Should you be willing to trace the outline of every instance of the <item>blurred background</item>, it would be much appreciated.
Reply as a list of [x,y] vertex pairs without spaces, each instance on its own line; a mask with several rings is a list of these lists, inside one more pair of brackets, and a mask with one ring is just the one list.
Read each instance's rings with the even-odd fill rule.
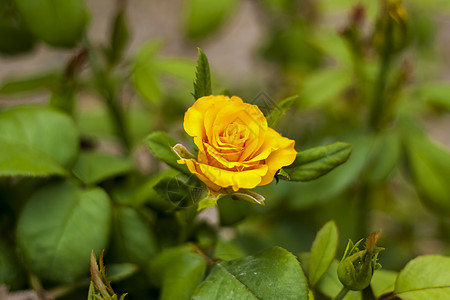
[[[214,93],[240,96],[245,101],[264,107],[274,107],[279,101],[298,94],[297,101],[275,127],[283,135],[296,140],[297,151],[338,141],[353,143],[353,152],[348,162],[316,181],[297,183],[279,181],[256,190],[267,198],[265,207],[227,199],[219,201],[218,209],[210,212],[221,225],[219,235],[244,253],[249,253],[274,245],[282,246],[294,253],[307,252],[318,229],[328,220],[335,219],[340,232],[340,256],[349,237],[356,241],[376,230],[382,231],[379,244],[387,249],[379,257],[384,269],[398,270],[416,255],[435,253],[450,255],[450,54],[450,2],[443,0],[376,1],[336,0],[184,0],[157,1],[153,0],[89,0],[73,2],[73,7],[51,12],[46,8],[33,16],[25,1],[0,0],[0,109],[26,104],[50,104],[73,116],[84,145],[112,154],[131,156],[142,178],[155,176],[167,168],[151,156],[141,140],[153,130],[168,131],[176,140],[192,146],[182,128],[183,112],[194,103],[191,94],[198,46],[207,54],[211,68]],[[126,134],[113,125],[106,103],[109,97],[116,99],[125,116]],[[166,209],[150,195],[138,203],[158,214]],[[73,33],[72,40],[63,30],[68,23]],[[130,183],[122,179],[117,185]],[[39,18],[54,21],[47,24]],[[121,199],[127,205],[136,205]],[[108,78],[104,83],[98,78]],[[65,13],[73,15],[62,18]]]

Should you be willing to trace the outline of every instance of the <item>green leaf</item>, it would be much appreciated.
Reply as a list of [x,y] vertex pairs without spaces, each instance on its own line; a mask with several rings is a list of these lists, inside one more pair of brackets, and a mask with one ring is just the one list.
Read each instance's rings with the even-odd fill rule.
[[400,139],[398,135],[394,132],[390,132],[388,133],[384,133],[374,136],[371,149],[369,154],[367,170],[368,178],[367,178],[370,182],[375,183],[385,181],[396,167],[401,153],[401,148]]
[[404,149],[407,155],[408,163],[413,181],[415,187],[421,199],[426,206],[441,214],[447,215],[450,210],[450,202],[448,201],[450,193],[450,186],[447,179],[450,178],[450,151],[432,142],[424,136],[409,134],[405,140]]
[[[335,66],[341,67],[351,66],[354,58],[353,57],[354,54],[352,49],[348,46],[348,42],[341,36],[343,35],[336,34],[335,30],[322,30],[314,34],[314,42],[319,46],[321,51],[327,56],[327,59],[332,59]],[[346,76],[349,78],[348,83],[350,86],[352,77],[347,75],[351,75],[354,71],[347,69],[346,70],[342,70],[342,72],[347,72]],[[344,9],[347,11],[350,11],[352,6],[358,4],[355,0],[353,4]],[[331,70],[329,67],[324,69],[320,69],[316,72],[318,73],[323,70]],[[309,76],[304,79],[308,80]],[[324,5],[329,7],[329,4]]]
[[181,165],[176,162],[180,159],[174,152],[171,148],[177,144],[175,140],[166,133],[164,132],[153,132],[145,139],[148,146],[154,155],[159,159],[167,164],[173,168],[178,170],[186,174],[191,174],[185,165]]
[[308,291],[307,281],[303,273],[299,263],[295,256],[280,247],[273,247],[249,256],[231,261],[217,263],[213,268],[208,276],[197,288],[192,298],[197,300],[218,298],[227,299],[307,299]]
[[347,162],[326,175],[319,178],[313,181],[305,182],[299,182],[294,185],[290,185],[290,193],[298,193],[299,197],[289,197],[292,206],[298,209],[300,209],[316,203],[328,201],[341,193],[347,188],[353,184],[361,174],[364,169],[368,159],[372,144],[371,139],[365,136],[354,136],[349,141],[353,146],[352,153]]
[[22,19],[19,15],[13,4],[9,0],[7,1],[3,0],[0,6],[0,36],[2,37],[0,40],[0,54],[9,55],[16,55],[25,53],[33,49],[34,45],[35,39],[31,33],[26,27]]
[[[98,105],[100,106],[94,105],[96,106],[91,106],[87,109],[77,110],[75,119],[77,123],[77,126],[81,136],[91,139],[98,139],[116,142],[117,140],[116,132],[113,121],[109,113],[104,106]],[[126,118],[127,126],[131,138],[134,145],[142,142],[143,138],[147,136],[149,132],[153,131],[154,124],[154,120],[149,120],[148,116],[149,112],[141,107],[128,107],[127,112],[128,118]]]
[[55,108],[70,115],[73,115],[76,100],[77,92],[78,92],[77,88],[77,84],[74,80],[70,79],[62,78],[56,86],[52,88],[52,92],[50,96],[49,102],[50,106]]
[[111,242],[111,251],[116,260],[122,262],[129,262],[136,263],[140,265],[144,265],[150,261],[157,252],[157,247],[156,240],[150,226],[149,222],[136,209],[128,207],[118,207],[114,209],[113,220],[113,227],[114,235]]
[[[153,104],[160,103],[162,99],[169,98],[169,102],[162,105],[168,105],[173,110],[174,100],[178,102],[176,94],[178,86],[184,92],[192,82],[192,77],[195,70],[195,64],[193,60],[183,58],[158,56],[157,53],[161,45],[160,41],[152,41],[139,48],[138,52],[134,59],[134,64],[132,74],[133,83],[136,89],[143,98]],[[183,112],[185,108],[183,103]]]
[[[318,47],[313,39],[312,33],[306,24],[299,22],[292,23],[286,23],[283,25],[272,26],[268,32],[268,34],[262,47],[262,54],[267,59],[275,62],[286,68],[297,70],[303,73],[307,70],[311,70],[311,71],[320,67],[323,56],[322,50]],[[320,86],[318,91],[328,90]],[[334,82],[325,82],[326,85],[334,84]],[[308,73],[308,79],[310,76],[309,71]]]
[[92,281],[91,280],[89,287],[88,293],[88,297],[87,300],[98,300],[98,297],[96,297],[97,293],[94,286],[94,282]]
[[67,171],[55,160],[51,157],[37,150],[17,142],[5,141],[0,139],[0,176],[24,176],[28,177],[58,175],[63,176],[67,175]]
[[66,115],[55,110],[43,107],[18,107],[6,110],[0,113],[0,145],[3,147],[0,155],[0,175],[7,175],[39,176],[46,175],[61,175],[65,174],[63,167],[67,167],[72,163],[76,156],[78,151],[78,134],[75,126],[72,120]]
[[14,252],[13,245],[11,245],[2,239],[0,239],[0,283],[5,284],[13,288],[19,288],[23,282],[24,276],[22,268],[20,265],[19,261]]
[[215,259],[226,260],[226,261],[240,258],[244,256],[244,251],[230,241],[226,241],[222,239],[219,238],[215,247],[214,253],[214,257]]
[[130,34],[129,29],[127,23],[126,12],[123,8],[115,16],[110,39],[110,46],[108,51],[109,61],[112,65],[117,64],[121,59],[123,55],[130,38]]
[[[283,172],[280,177],[282,179],[294,181],[309,181],[321,177],[340,165],[347,161],[352,151],[352,147],[349,143],[337,142],[325,146],[321,146],[302,151],[297,154],[297,157],[293,164],[287,167],[282,168]],[[282,176],[284,172],[290,177]]]
[[[172,208],[184,208],[196,206],[198,202],[199,210],[208,197],[204,197],[206,190],[194,174],[187,176],[178,173],[173,176],[167,176],[160,179],[158,183],[154,185],[154,189],[159,195],[162,198],[169,203]],[[215,204],[214,202],[211,206]]]
[[[337,273],[338,264],[337,260],[333,260],[330,266],[326,272],[319,281],[316,286],[317,290],[326,296],[332,298],[336,296],[340,291],[342,289],[342,285],[338,278]],[[362,296],[360,291],[349,291],[343,300],[361,300]]]
[[160,254],[151,261],[149,269],[149,277],[155,285],[161,287],[160,300],[166,300],[177,299],[181,300],[186,299],[191,299],[191,296],[194,290],[203,277],[206,270],[206,260],[198,253],[193,245],[185,245],[163,250]]
[[378,298],[382,295],[393,291],[398,272],[382,269],[375,271],[374,273],[371,282],[371,287],[375,297]]
[[134,65],[132,73],[132,77],[134,85],[139,93],[147,100],[153,103],[160,103],[161,93],[162,93],[155,66],[153,64],[157,52],[161,46],[162,43],[153,41],[146,44],[139,49],[136,56],[134,60]]
[[435,106],[440,109],[450,110],[450,96],[449,98],[450,91],[450,87],[445,83],[428,83],[430,84],[423,85],[419,87],[417,93],[417,97]]
[[330,266],[335,256],[338,244],[338,231],[334,221],[329,221],[321,228],[317,234],[315,239],[312,245],[309,263],[309,281],[312,286],[315,286],[320,279]]
[[111,178],[133,171],[133,164],[128,158],[120,157],[105,153],[85,151],[80,153],[79,157],[73,168],[73,172],[80,180],[89,185],[95,184],[110,178]]
[[404,300],[416,300],[439,299],[447,299],[450,294],[450,257],[446,257],[437,255],[427,255],[415,258],[407,264],[403,270],[401,270],[397,278],[395,285],[394,293]]
[[12,78],[4,80],[0,88],[0,94],[5,95],[11,95],[30,92],[42,91],[49,90],[57,86],[60,80],[61,75],[55,72],[51,73],[39,74],[24,78]]
[[195,71],[196,66],[194,60],[184,58],[174,57],[160,57],[153,62],[155,68],[159,73],[172,76],[181,79],[186,82],[189,82],[189,84],[192,84],[192,75]]
[[43,0],[15,0],[16,6],[28,27],[36,36],[48,44],[57,47],[74,47],[82,37],[88,20],[88,12],[83,0],[67,0],[63,1]]
[[277,105],[270,113],[267,117],[268,126],[271,127],[275,126],[279,120],[286,112],[292,105],[298,97],[297,95],[293,96],[292,96],[285,99],[279,103]]
[[127,180],[115,185],[112,190],[112,197],[115,202],[121,205],[125,205],[137,207],[144,203],[154,209],[160,211],[168,211],[173,209],[173,204],[168,201],[166,195],[162,196],[154,189],[155,187],[161,180],[181,175],[177,170],[169,168],[160,172],[156,175],[145,180],[135,180],[131,176]]
[[198,206],[197,210],[200,211],[207,208],[215,206],[219,198],[220,197],[216,197],[210,194],[206,195],[206,196],[201,198],[198,203]]
[[72,163],[78,151],[78,135],[73,121],[66,115],[55,110],[44,107],[18,107],[3,111],[0,115],[0,139],[8,141],[19,142],[36,149],[52,157],[61,164],[66,166]]
[[299,94],[299,102],[302,107],[322,107],[336,101],[343,92],[352,82],[352,78],[347,70],[337,69],[331,69],[327,68],[314,73],[308,77],[303,83],[302,89]]
[[208,60],[206,56],[202,50],[198,47],[198,57],[195,77],[194,84],[194,91],[193,95],[196,100],[204,96],[208,96],[212,94],[211,84],[211,80],[209,64]]
[[184,27],[186,31],[186,35],[191,39],[202,39],[214,33],[230,16],[235,9],[239,1],[235,0],[217,0],[213,1],[203,0],[189,0],[185,2],[185,8]]
[[113,140],[115,137],[115,131],[113,122],[108,112],[104,106],[90,106],[89,109],[84,110],[82,109],[75,111],[75,120],[79,131],[81,136],[86,138],[93,139],[104,139]]
[[125,279],[130,277],[136,273],[139,269],[139,268],[136,264],[128,263],[117,263],[115,264],[109,264],[106,271],[108,279],[113,282],[118,282]]
[[236,200],[228,196],[224,196],[217,202],[220,224],[223,226],[230,226],[235,225],[245,219],[249,214],[252,208],[252,204],[247,201],[242,201]]
[[111,214],[111,205],[107,194],[100,188],[82,189],[70,182],[66,181],[46,186],[35,192],[26,204],[19,218],[17,228],[17,242],[27,268],[41,278],[59,282],[72,282],[89,271],[89,259],[92,249],[97,252],[106,247],[108,238]]

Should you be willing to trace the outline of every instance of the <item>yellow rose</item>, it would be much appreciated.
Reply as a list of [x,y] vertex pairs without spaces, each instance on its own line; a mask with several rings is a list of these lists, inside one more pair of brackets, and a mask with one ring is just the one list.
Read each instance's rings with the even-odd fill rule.
[[238,97],[214,96],[213,95],[200,98],[186,111],[184,119],[184,128],[187,133],[194,138],[194,142],[198,148],[198,159],[183,159],[178,161],[179,164],[186,164],[189,170],[214,191],[218,191],[222,188],[232,188],[235,192],[242,188],[249,189],[270,183],[279,169],[284,166],[292,164],[296,157],[297,153],[294,148],[295,141],[282,136],[267,125],[267,120],[257,106],[245,103]]

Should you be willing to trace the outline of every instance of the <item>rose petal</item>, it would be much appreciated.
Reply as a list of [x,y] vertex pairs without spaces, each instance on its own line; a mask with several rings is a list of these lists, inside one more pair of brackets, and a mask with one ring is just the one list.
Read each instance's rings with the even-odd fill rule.
[[177,163],[180,164],[186,164],[190,172],[194,174],[203,182],[210,188],[215,191],[219,191],[222,187],[214,183],[201,173],[202,172],[197,171],[197,167],[198,165],[196,161],[194,160],[189,160],[186,159],[182,160],[178,160]]
[[183,125],[185,130],[190,136],[195,137],[202,137],[202,139],[206,139],[206,134],[204,125],[205,117],[205,112],[215,103],[217,98],[222,100],[229,97],[221,96],[216,96],[210,95],[212,96],[207,96],[199,98],[194,102],[193,106],[189,108],[186,112],[184,117],[184,121]]
[[269,136],[279,135],[276,137],[270,137],[276,140],[279,145],[279,148],[271,153],[265,161],[265,162],[269,169],[265,176],[262,179],[259,185],[265,185],[270,183],[273,179],[276,172],[281,168],[289,165],[293,163],[298,152],[294,149],[295,141],[281,136],[276,131],[272,131],[275,133],[270,133]]
[[294,148],[295,141],[285,138],[267,125],[267,121],[257,106],[245,103],[238,97],[229,98],[225,96],[208,96],[198,99],[185,115],[184,126],[187,133],[194,137],[194,142],[198,148],[198,161],[191,159],[185,159],[177,162],[187,165],[190,171],[206,184],[211,189],[217,191],[223,188],[231,188],[235,191],[242,189],[250,189],[260,185],[265,185],[272,181],[275,174],[281,167],[289,165],[294,161],[297,153]]
[[244,151],[241,156],[240,161],[245,161],[255,153],[260,148],[264,141],[267,130],[268,130],[267,121],[262,113],[256,105],[248,105],[248,107],[239,113],[238,119],[242,121],[248,127],[250,134],[245,145]]
[[238,97],[233,97],[226,101],[220,101],[215,105],[209,109],[205,113],[205,127],[208,140],[212,145],[216,146],[216,142],[217,134],[220,134],[225,129],[227,125],[231,124],[234,120],[239,112],[241,111],[244,104],[242,100]]
[[241,106],[244,102],[238,97],[234,97],[230,98],[223,96],[216,96],[213,102],[214,102],[208,109],[204,111],[204,124],[206,136],[208,141],[212,143],[214,138],[213,133],[213,129],[218,123],[222,123],[223,115],[232,115],[239,111]]
[[204,145],[208,154],[212,156],[221,166],[216,166],[219,167],[231,169],[235,167],[238,167],[243,165],[242,163],[237,161],[233,162],[234,161],[229,161],[223,157],[224,155],[216,150],[215,148],[210,145],[206,143]]
[[[255,162],[259,161],[264,160],[274,151],[278,149],[283,145],[279,140],[283,137],[277,132],[271,128],[269,127],[267,130],[264,142],[263,143],[260,147],[257,152],[252,155],[255,155],[251,157],[246,160],[246,162]],[[284,138],[287,140],[292,141],[286,138]]]
[[261,181],[263,176],[267,173],[268,169],[268,165],[260,165],[253,169],[241,171],[239,172],[226,170],[203,164],[198,164],[203,175],[208,178],[208,180],[224,188],[231,187],[235,192],[241,188],[247,189],[251,189],[259,185]]

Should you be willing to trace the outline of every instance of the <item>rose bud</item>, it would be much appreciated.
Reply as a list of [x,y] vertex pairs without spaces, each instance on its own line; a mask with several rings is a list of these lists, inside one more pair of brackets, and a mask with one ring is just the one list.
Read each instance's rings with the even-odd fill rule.
[[377,246],[376,248],[376,242],[380,232],[373,232],[366,240],[365,249],[361,251],[358,247],[362,240],[361,240],[355,244],[350,240],[347,246],[343,257],[338,266],[337,274],[339,279],[345,288],[356,291],[365,289],[370,284],[374,271],[382,267],[377,261],[379,252],[385,249]]

